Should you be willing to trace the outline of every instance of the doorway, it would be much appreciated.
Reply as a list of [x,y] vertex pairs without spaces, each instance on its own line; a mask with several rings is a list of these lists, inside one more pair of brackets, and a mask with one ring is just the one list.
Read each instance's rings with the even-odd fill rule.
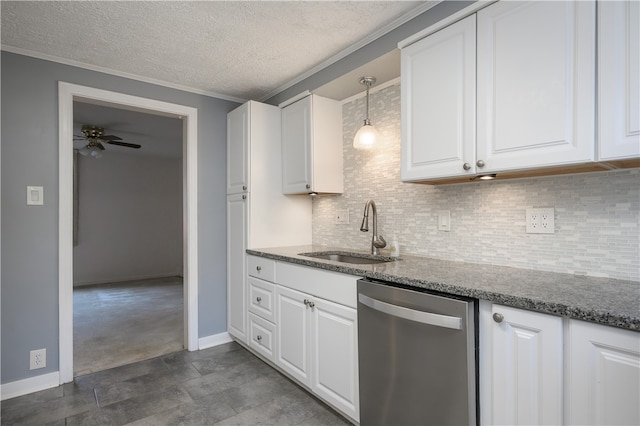
[[73,264],[74,305],[73,309],[74,377],[152,358],[183,349],[183,334],[182,172],[183,123],[181,119],[122,109],[117,107],[74,101],[74,233]]
[[73,381],[73,175],[73,102],[78,101],[100,105],[113,105],[120,108],[183,119],[183,153],[182,157],[183,211],[184,318],[184,347],[190,351],[198,349],[197,262],[198,258],[197,247],[197,109],[190,107],[83,86],[60,82],[58,91],[59,97],[59,299],[59,346],[60,384]]

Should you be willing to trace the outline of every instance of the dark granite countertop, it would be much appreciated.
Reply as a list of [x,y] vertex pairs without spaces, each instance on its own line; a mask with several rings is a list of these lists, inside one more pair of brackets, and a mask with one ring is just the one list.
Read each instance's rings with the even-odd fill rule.
[[499,304],[569,317],[632,330],[640,331],[640,282],[565,274],[507,267],[443,260],[424,257],[402,255],[399,261],[376,264],[350,264],[302,256],[299,253],[337,251],[366,254],[366,252],[342,248],[314,245],[268,248],[247,250],[247,254],[313,267],[451,294],[487,300]]

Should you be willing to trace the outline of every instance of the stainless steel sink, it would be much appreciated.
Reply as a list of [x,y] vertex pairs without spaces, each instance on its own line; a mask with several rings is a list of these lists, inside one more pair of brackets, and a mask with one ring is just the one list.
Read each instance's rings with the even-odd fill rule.
[[391,257],[375,255],[369,255],[352,253],[333,251],[330,252],[322,252],[300,253],[301,256],[311,257],[321,259],[334,261],[353,264],[376,264],[396,261],[397,259]]

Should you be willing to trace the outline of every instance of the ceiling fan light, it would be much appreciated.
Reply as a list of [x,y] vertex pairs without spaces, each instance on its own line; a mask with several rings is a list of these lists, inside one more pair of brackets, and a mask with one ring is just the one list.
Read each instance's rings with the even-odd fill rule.
[[82,148],[77,150],[77,152],[81,155],[85,156],[89,155],[92,151],[92,150],[86,147],[84,147]]
[[104,155],[98,150],[92,150],[91,152],[91,156],[95,158],[100,158]]
[[374,146],[381,138],[380,134],[374,126],[370,124],[364,124],[358,131],[355,135],[353,145],[355,149],[359,149],[368,150],[373,148]]

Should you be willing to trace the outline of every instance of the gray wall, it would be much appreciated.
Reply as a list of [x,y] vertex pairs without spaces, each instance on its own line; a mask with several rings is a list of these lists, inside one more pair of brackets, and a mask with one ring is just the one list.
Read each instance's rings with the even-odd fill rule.
[[74,286],[172,276],[182,276],[183,261],[182,182],[182,159],[146,156],[112,151],[108,148],[100,159],[78,155],[78,244],[73,247],[73,280]]
[[[2,384],[58,370],[58,200],[58,110],[57,83],[62,81],[190,106],[198,109],[199,254],[199,337],[220,333],[226,331],[226,113],[238,105],[231,102],[6,52],[2,52],[1,63],[2,140],[1,153],[2,236],[1,247],[1,334]],[[47,348],[47,368],[28,371],[29,350]],[[44,189],[44,206],[26,206],[26,185],[42,185]]]

